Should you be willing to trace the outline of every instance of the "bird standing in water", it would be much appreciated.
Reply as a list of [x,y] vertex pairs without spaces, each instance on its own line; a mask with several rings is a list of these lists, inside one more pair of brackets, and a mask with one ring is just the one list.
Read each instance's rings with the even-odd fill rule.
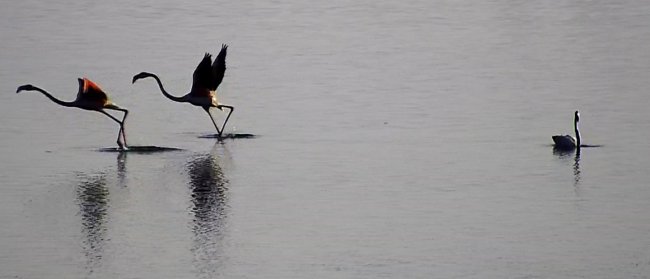
[[[221,138],[227,122],[235,107],[229,105],[225,105],[218,102],[216,90],[222,81],[225,73],[226,67],[225,60],[228,46],[223,44],[220,52],[212,63],[211,54],[207,53],[198,65],[193,74],[193,84],[189,93],[181,97],[172,96],[164,89],[162,83],[158,77],[154,74],[146,72],[142,72],[134,76],[132,82],[133,83],[140,79],[150,77],[154,78],[157,82],[162,93],[166,97],[177,102],[186,102],[196,106],[202,107],[209,115],[218,133],[218,138]],[[210,112],[210,107],[215,107],[220,110],[224,108],[228,108],[229,112],[221,128],[219,128]]]
[[[79,89],[75,101],[69,102],[63,101],[56,98],[44,90],[30,84],[23,85],[18,87],[16,93],[23,91],[37,91],[43,94],[57,104],[67,107],[75,107],[87,110],[97,111],[107,116],[120,124],[120,129],[118,134],[117,143],[121,150],[125,150],[128,149],[124,126],[125,121],[129,111],[116,105],[109,99],[107,95],[98,85],[86,78],[78,78]],[[106,112],[105,109],[117,110],[124,112],[124,117],[121,121]]]

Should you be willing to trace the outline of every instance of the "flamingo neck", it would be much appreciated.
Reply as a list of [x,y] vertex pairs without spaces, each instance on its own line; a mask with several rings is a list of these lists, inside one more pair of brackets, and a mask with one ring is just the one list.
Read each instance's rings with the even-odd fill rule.
[[62,106],[69,107],[75,107],[74,102],[68,102],[60,100],[54,97],[50,94],[41,88],[35,87],[34,89],[39,92],[41,93],[54,102]]
[[156,80],[163,95],[169,99],[170,99],[177,102],[186,102],[186,100],[185,99],[181,97],[177,97],[170,94],[165,90],[160,79],[156,75],[152,74],[151,77],[152,77]]

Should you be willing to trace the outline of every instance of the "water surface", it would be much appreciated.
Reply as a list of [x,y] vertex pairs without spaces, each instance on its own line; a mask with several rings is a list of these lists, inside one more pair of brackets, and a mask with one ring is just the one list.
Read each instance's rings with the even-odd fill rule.
[[[371,2],[329,1],[321,3],[298,2],[120,1],[89,3],[26,0],[6,4],[0,12],[0,90],[0,155],[0,278],[612,278],[645,278],[650,272],[649,165],[650,112],[647,108],[650,66],[650,5],[642,2],[578,1],[432,1]],[[216,141],[211,121],[200,108],[165,100],[151,79],[131,84],[131,76],[144,70],[159,74],[169,92],[177,96],[189,92],[192,71],[206,52],[216,53],[222,43],[229,43],[226,77],[219,89],[220,101],[236,107],[225,132],[256,136]],[[30,82],[65,100],[73,100],[81,75],[94,80],[111,95],[114,102],[131,110],[126,128],[130,145],[178,148],[169,152],[134,153],[98,152],[103,148],[114,148],[118,125],[99,113],[60,107],[34,92],[14,93],[17,86]],[[553,152],[551,135],[571,133],[573,110],[580,110],[583,142],[601,147],[566,153]]]

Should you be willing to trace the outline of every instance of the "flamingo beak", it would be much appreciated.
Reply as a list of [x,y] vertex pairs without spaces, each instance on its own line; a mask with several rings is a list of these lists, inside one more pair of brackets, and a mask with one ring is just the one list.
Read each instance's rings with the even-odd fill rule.
[[23,86],[19,86],[16,91],[16,93],[19,93],[24,90],[28,90],[29,86],[28,88],[28,85],[21,85]]

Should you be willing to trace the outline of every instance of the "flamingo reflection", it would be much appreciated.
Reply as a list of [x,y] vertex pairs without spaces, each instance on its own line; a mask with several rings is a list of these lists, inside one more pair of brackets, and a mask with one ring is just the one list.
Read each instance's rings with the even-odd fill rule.
[[216,275],[219,267],[218,263],[222,257],[222,240],[225,234],[227,210],[227,189],[228,182],[225,178],[216,156],[209,154],[202,154],[193,158],[187,165],[187,170],[189,177],[189,185],[191,192],[191,206],[190,210],[193,215],[192,230],[194,234],[194,243],[192,249],[195,258],[195,262],[198,273],[202,275],[206,278],[212,278]]
[[82,231],[85,238],[82,242],[83,250],[86,260],[86,267],[90,273],[101,264],[106,238],[106,227],[109,196],[109,192],[106,185],[106,175],[102,173],[90,175],[79,174],[80,181],[76,189],[77,201],[81,218]]

